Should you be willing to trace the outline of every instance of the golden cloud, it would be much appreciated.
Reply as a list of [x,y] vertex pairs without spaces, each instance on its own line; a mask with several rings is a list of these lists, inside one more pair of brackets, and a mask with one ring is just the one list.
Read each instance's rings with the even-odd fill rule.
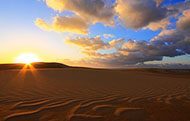
[[114,38],[115,36],[111,34],[103,34],[103,37],[107,39],[110,38]]
[[147,29],[148,28],[153,31],[156,31],[160,29],[166,29],[168,26],[169,25],[172,23],[167,19],[164,19],[158,22],[153,22],[151,23],[147,26],[142,29]]
[[165,0],[153,0],[156,2],[156,6],[159,7],[159,5]]
[[95,23],[98,22],[102,22],[106,24],[106,25],[110,25],[113,26],[114,24],[114,18],[113,20],[114,15],[114,11],[113,6],[111,6],[105,3],[101,0],[44,0],[49,7],[60,12],[64,11],[64,10],[73,12],[74,13],[79,16],[88,20],[92,20],[94,24]]
[[89,23],[80,17],[78,16],[57,16],[53,18],[53,24],[51,25],[48,24],[39,18],[37,18],[36,22],[35,22],[37,26],[46,30],[53,30],[57,32],[71,32],[79,34],[88,34],[88,28],[90,25]]

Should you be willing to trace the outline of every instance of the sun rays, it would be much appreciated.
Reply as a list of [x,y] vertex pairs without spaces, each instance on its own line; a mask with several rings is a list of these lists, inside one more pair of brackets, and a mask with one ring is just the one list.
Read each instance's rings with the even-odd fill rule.
[[15,61],[13,62],[18,63],[22,63],[29,64],[33,62],[41,62],[42,61],[39,57],[32,53],[24,53],[22,54],[16,58],[15,57]]

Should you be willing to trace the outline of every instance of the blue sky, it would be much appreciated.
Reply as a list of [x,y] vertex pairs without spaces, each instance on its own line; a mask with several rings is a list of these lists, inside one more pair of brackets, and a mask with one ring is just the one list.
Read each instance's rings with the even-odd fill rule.
[[[114,14],[114,20],[115,22],[114,27],[106,25],[108,20],[109,22],[112,17],[108,18],[97,15],[91,15],[87,12],[80,12],[86,9],[82,8],[79,8],[79,13],[77,13],[78,7],[71,9],[65,8],[60,12],[54,9],[60,9],[56,5],[56,7],[47,4],[48,0],[46,1],[32,0],[1,0],[0,9],[0,16],[1,14],[0,23],[0,34],[1,32],[0,41],[0,63],[7,63],[14,62],[14,58],[25,52],[35,53],[37,55],[45,61],[52,61],[65,62],[64,60],[74,61],[81,63],[80,59],[87,58],[90,60],[96,58],[93,62],[96,60],[100,57],[87,54],[86,49],[88,47],[89,51],[100,55],[102,53],[122,53],[113,47],[102,47],[107,44],[113,40],[117,40],[122,38],[128,41],[128,39],[138,41],[144,40],[148,42],[153,38],[159,35],[164,29],[159,29],[155,31],[148,29],[142,29],[148,25],[142,26],[135,30],[129,23],[130,15],[128,19],[122,12],[116,15]],[[37,17],[38,18],[50,26],[54,24],[53,18],[63,16],[74,16],[76,15],[85,18],[85,21],[89,21],[88,34],[85,35],[71,31],[68,31],[61,28],[61,31],[57,32],[56,28],[45,28],[44,26],[40,26],[36,24]],[[163,58],[163,60],[153,59],[142,59],[143,61],[139,63],[154,63],[158,64],[163,63],[175,63],[190,64],[190,56],[187,54],[180,54],[173,57],[162,55],[158,55]],[[82,40],[79,40],[78,37],[88,38],[86,40],[87,42],[89,38],[94,38],[98,36],[102,36],[99,39],[105,43],[101,46],[96,43],[97,39],[91,41],[93,45],[97,44],[99,48],[92,51],[93,47],[89,45],[81,46],[85,43],[78,43]],[[170,17],[169,19],[171,27],[167,30],[176,28],[176,23],[179,19],[179,16],[182,15],[183,11],[190,9],[188,8],[177,12],[175,17]],[[160,5],[160,9],[180,3],[184,3],[184,0],[164,0]],[[109,34],[115,37],[105,38],[103,36],[104,34]],[[149,24],[155,22],[159,22],[163,19],[149,21]],[[94,24],[90,22],[91,19],[95,20],[96,19],[99,21]],[[128,0],[121,0],[119,1],[128,4]],[[106,59],[103,59],[103,64],[106,65],[107,61]],[[113,5],[116,1],[112,0],[111,4]],[[135,53],[127,52],[129,56],[130,55]],[[124,65],[128,64],[128,59],[126,59],[126,63]],[[101,21],[105,18],[107,22]],[[61,23],[55,23],[60,24],[59,27],[63,24]],[[65,41],[65,39],[70,39],[69,41]],[[119,49],[123,49],[122,52],[124,51],[124,47]],[[115,58],[114,58],[112,62],[115,62]],[[127,10],[129,8],[122,8]],[[122,23],[119,21],[125,21]],[[119,66],[123,66],[121,63]],[[163,18],[166,19],[165,15]],[[106,56],[111,56],[109,55],[103,55]],[[78,65],[83,65],[81,64],[75,64]],[[88,19],[86,19],[87,15]],[[123,58],[127,58],[126,56]],[[102,64],[100,61],[100,65]]]

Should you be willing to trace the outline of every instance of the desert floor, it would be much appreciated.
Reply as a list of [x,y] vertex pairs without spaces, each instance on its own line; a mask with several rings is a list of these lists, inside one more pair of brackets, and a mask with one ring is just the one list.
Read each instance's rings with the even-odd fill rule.
[[0,121],[190,121],[190,73],[181,71],[163,71],[165,70],[154,71],[154,69],[148,70],[144,69],[118,70],[112,70],[76,68],[50,69],[33,69],[1,70],[0,73]]

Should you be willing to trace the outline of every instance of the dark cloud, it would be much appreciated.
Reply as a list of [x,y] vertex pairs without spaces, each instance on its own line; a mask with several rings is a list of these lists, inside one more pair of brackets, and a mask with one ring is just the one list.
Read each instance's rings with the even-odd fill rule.
[[[126,67],[131,68],[157,68],[172,69],[190,69],[190,64],[186,64],[174,63],[163,63],[159,64],[138,64],[130,66],[130,65]],[[155,69],[154,71],[156,71]]]
[[[118,16],[124,26],[131,28],[136,30],[140,28],[148,28],[154,30],[162,29],[162,32],[157,36],[153,38],[149,41],[141,40],[140,41],[129,39],[122,38],[113,40],[109,42],[103,40],[101,36],[91,37],[84,37],[68,38],[64,40],[66,44],[74,45],[81,49],[81,52],[87,56],[87,58],[84,58],[77,62],[88,64],[96,64],[106,66],[116,66],[120,67],[123,66],[138,65],[136,64],[144,65],[144,63],[148,61],[161,60],[165,57],[173,57],[183,55],[190,54],[190,6],[189,8],[190,2],[189,1],[172,5],[164,6],[159,4],[164,0],[118,0],[112,5],[108,4],[102,0],[45,0],[48,6],[52,8],[61,12],[67,10],[75,13],[75,15],[71,17],[65,16],[58,16],[54,18],[53,25],[49,25],[40,19],[37,19],[38,26],[43,27],[57,31],[68,31],[77,33],[82,34],[87,34],[89,26],[97,22],[101,22],[107,25],[113,25],[114,21],[114,16]],[[178,19],[176,23],[176,27],[177,28],[173,29],[166,27],[171,24],[170,19],[171,17]],[[113,36],[107,34],[104,39]],[[105,50],[105,53],[101,52]]]
[[52,8],[61,12],[65,10],[74,12],[76,14],[82,17],[83,18],[92,20],[94,22],[102,22],[108,25],[110,25],[114,23],[113,19],[114,15],[114,10],[112,5],[107,4],[102,0],[45,0],[48,6]]
[[[141,28],[145,29],[148,28],[154,31],[161,29],[166,29],[169,24],[170,26],[170,18],[178,16],[179,13],[189,8],[190,2],[188,1],[166,6],[160,5],[164,0],[116,0],[113,4],[108,0],[44,0],[49,7],[60,12],[65,11],[70,11],[74,13],[74,16],[58,16],[54,17],[53,25],[49,25],[42,20],[38,18],[37,21],[41,26],[46,27],[46,29],[50,29],[56,31],[63,32],[67,31],[72,32],[79,34],[88,34],[88,29],[90,25],[100,22],[106,25],[113,26],[115,25],[115,21],[114,17],[118,16],[120,23],[124,26],[128,28],[134,29],[136,30]],[[76,29],[73,32],[72,28]],[[76,25],[80,23],[82,25]]]
[[174,10],[177,11],[179,12],[177,13],[182,12],[185,10],[190,9],[190,1],[188,0],[184,1],[186,2],[180,2],[173,5],[169,5],[166,7],[170,10]]
[[[119,66],[134,65],[139,63],[143,64],[144,62],[158,60],[162,60],[164,56],[165,57],[173,57],[183,55],[190,54],[190,35],[189,33],[186,29],[178,27],[175,29],[168,30],[164,30],[156,37],[155,37],[150,41],[140,40],[142,41],[133,40],[129,39],[127,40],[123,38],[117,40],[113,40],[109,42],[104,42],[101,38],[100,36],[93,38],[82,38],[70,39],[68,44],[72,44],[78,46],[78,47],[83,50],[81,51],[89,57],[88,59],[83,59],[83,61],[96,63],[109,66]],[[186,16],[188,12],[188,10],[184,10],[184,15],[179,17],[177,23],[180,24],[186,24],[186,21],[182,21],[183,19],[185,20],[190,16]],[[106,50],[109,49],[114,49],[117,51],[110,53],[105,53],[103,54],[98,51],[102,49]]]
[[180,18],[179,16],[179,21],[177,23],[177,28],[185,32],[189,32],[190,34],[190,9],[183,11],[183,14]]
[[118,15],[121,20],[123,25],[129,28],[136,29],[138,29],[144,27],[148,25],[152,22],[156,22],[161,20],[169,16],[175,12],[174,10],[169,10],[165,7],[161,6],[156,6],[156,2],[155,2],[151,0],[117,0],[117,4],[115,8],[116,11]]

